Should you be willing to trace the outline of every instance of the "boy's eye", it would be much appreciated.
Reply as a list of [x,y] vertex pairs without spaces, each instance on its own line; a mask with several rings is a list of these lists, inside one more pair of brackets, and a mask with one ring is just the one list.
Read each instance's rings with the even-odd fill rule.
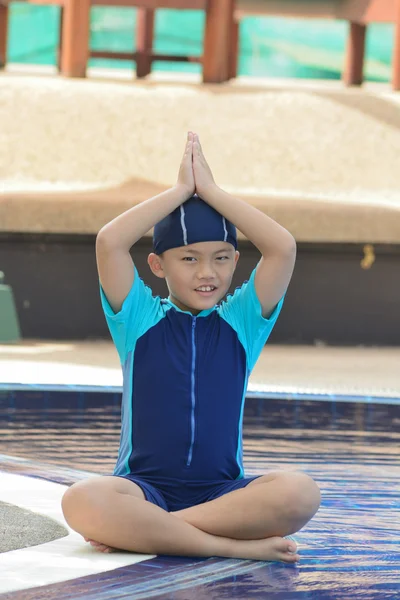
[[[195,257],[185,257],[181,260],[188,261],[196,260]],[[216,258],[220,261],[223,259],[229,259],[229,257],[227,256],[221,256]]]

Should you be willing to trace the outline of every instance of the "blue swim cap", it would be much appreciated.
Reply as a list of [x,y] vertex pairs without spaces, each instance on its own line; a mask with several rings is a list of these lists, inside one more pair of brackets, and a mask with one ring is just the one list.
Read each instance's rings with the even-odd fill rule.
[[195,194],[166,217],[155,225],[153,237],[153,249],[157,256],[170,249],[200,242],[211,241],[225,241],[231,244],[237,249],[237,238],[235,226],[208,204]]

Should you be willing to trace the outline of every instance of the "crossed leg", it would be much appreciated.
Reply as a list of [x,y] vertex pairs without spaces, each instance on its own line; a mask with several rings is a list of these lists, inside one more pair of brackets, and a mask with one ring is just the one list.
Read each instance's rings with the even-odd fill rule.
[[226,494],[214,500],[172,513],[186,522],[201,530],[214,535],[227,537],[239,540],[254,540],[268,538],[274,536],[284,536],[297,532],[315,515],[320,505],[321,496],[319,488],[312,478],[302,472],[284,471],[274,471],[250,482],[246,487]]
[[310,477],[301,473],[278,472],[264,476],[250,483],[247,487],[228,494],[210,502],[173,513],[169,513],[145,500],[142,490],[132,482],[117,477],[99,477],[77,483],[67,490],[63,497],[62,506],[68,524],[101,551],[108,551],[114,548],[149,554],[165,554],[195,556],[220,556],[261,560],[280,560],[286,562],[296,562],[299,558],[296,553],[296,544],[281,537],[298,530],[315,514],[319,505],[319,489]]

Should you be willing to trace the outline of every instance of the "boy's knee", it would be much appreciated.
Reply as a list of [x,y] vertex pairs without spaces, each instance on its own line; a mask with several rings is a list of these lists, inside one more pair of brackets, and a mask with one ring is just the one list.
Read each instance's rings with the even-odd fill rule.
[[321,501],[321,496],[320,489],[316,482],[311,477],[305,473],[299,472],[298,493],[298,509],[303,512],[310,515],[310,519],[318,511]]
[[98,503],[86,482],[82,481],[74,484],[66,490],[62,498],[61,504],[63,513],[66,521],[71,528],[84,535],[87,529],[92,527],[96,518],[96,514],[98,511]]
[[78,484],[74,484],[66,490],[62,498],[61,503],[62,510],[66,521],[73,529],[75,528],[73,524],[75,520],[75,515],[79,514],[79,498],[80,494],[79,490],[74,487]]
[[289,515],[308,516],[310,518],[318,511],[321,500],[321,495],[319,487],[311,477],[305,473],[299,471],[281,474],[284,480],[285,496],[285,503],[281,506]]

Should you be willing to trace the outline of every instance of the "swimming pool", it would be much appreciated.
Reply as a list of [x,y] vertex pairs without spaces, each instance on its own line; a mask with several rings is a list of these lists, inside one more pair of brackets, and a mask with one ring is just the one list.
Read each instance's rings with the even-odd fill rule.
[[[400,525],[400,473],[399,460],[400,410],[398,400],[369,402],[364,398],[343,402],[340,398],[313,400],[292,396],[266,398],[259,394],[247,398],[244,416],[244,453],[246,474],[260,474],[276,468],[302,470],[314,478],[322,490],[322,502],[319,512],[295,537],[299,544],[301,559],[298,566],[225,559],[192,559],[177,557],[159,557],[96,575],[50,585],[39,589],[10,593],[9,598],[152,598],[173,600],[237,598],[316,598],[322,600],[400,598],[398,562]],[[112,471],[116,459],[119,440],[120,388],[88,392],[85,388],[45,389],[12,389],[0,391],[1,436],[0,441],[0,470],[70,484],[93,473],[106,474]]]

